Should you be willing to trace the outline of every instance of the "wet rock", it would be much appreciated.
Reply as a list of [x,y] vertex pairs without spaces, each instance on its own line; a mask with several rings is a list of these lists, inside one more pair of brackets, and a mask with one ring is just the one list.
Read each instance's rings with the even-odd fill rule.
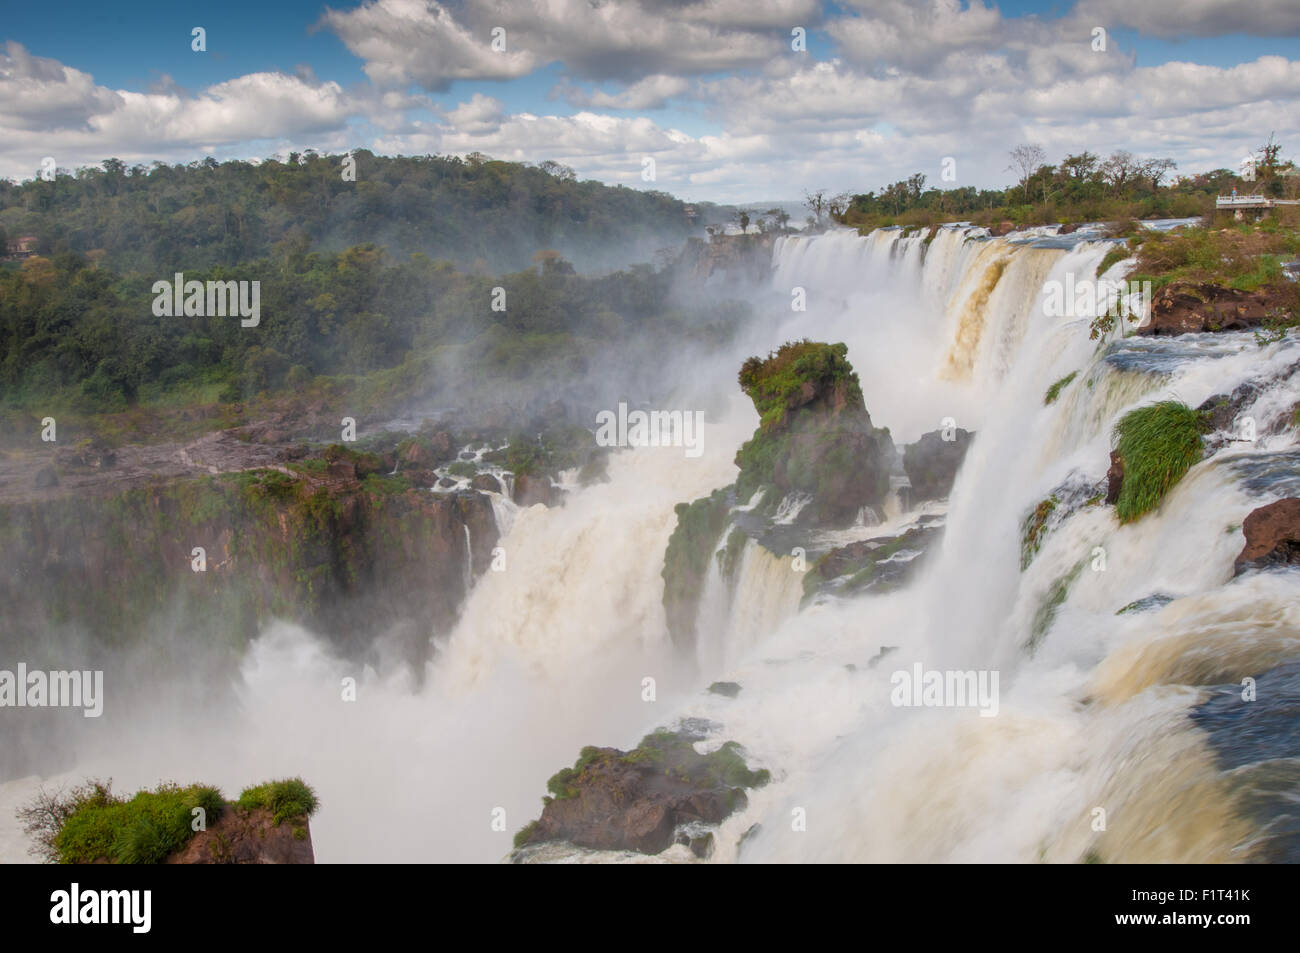
[[879,593],[893,591],[910,580],[921,565],[927,551],[942,532],[942,524],[915,525],[898,536],[861,540],[833,549],[820,558],[807,573],[804,580],[805,599],[827,585],[841,594],[869,591]]
[[1018,226],[1013,222],[1004,220],[996,225],[988,227],[990,234],[996,237],[1002,237],[1018,229]]
[[[498,539],[498,532],[495,515],[489,497],[481,493],[473,491],[462,491],[453,495],[452,499],[458,519],[469,530],[473,544],[471,549],[472,567],[476,574],[481,574],[489,569],[492,559],[492,548]],[[485,546],[484,541],[490,541]]]
[[687,827],[687,842],[699,857],[712,848],[711,840],[698,830],[699,826],[716,824],[748,803],[743,788],[763,786],[769,779],[768,771],[751,772],[745,765],[740,746],[732,741],[706,756],[695,751],[690,735],[661,731],[645,737],[636,749],[626,752],[612,748],[585,747],[575,766],[560,771],[547,784],[553,796],[548,798],[540,819],[520,833],[516,846],[562,839],[578,846],[604,850],[633,850],[649,854],[659,853],[677,841],[678,828]]
[[1256,509],[1245,518],[1242,528],[1247,543],[1233,565],[1235,574],[1239,575],[1247,571],[1285,565],[1300,564],[1300,498],[1286,498]]
[[474,489],[482,491],[500,493],[502,492],[502,487],[499,480],[491,474],[487,473],[480,473],[471,480],[471,485]]
[[709,686],[708,691],[713,694],[722,695],[729,698],[736,698],[740,692],[742,687],[739,683],[719,681],[713,683]]
[[518,474],[515,479],[513,493],[514,502],[522,507],[538,504],[553,506],[560,502],[563,492],[553,485],[547,476],[532,476],[525,474]]
[[712,855],[714,848],[714,836],[712,832],[707,832],[701,835],[694,836],[684,831],[677,835],[676,843],[688,847],[695,856],[701,859],[706,859]]
[[1119,615],[1157,610],[1174,601],[1174,596],[1157,592],[1132,602],[1120,608],[1115,614]]
[[1110,465],[1106,474],[1107,488],[1105,502],[1109,505],[1115,505],[1118,501],[1121,492],[1124,473],[1124,462],[1117,450],[1112,450],[1110,454]]
[[943,431],[933,431],[925,434],[916,442],[904,447],[903,466],[912,487],[912,502],[945,497],[950,493],[957,473],[969,448],[973,433],[957,428],[953,440],[943,440]]
[[1243,422],[1239,420],[1243,410],[1254,403],[1266,388],[1259,382],[1247,381],[1235,388],[1231,394],[1219,394],[1213,395],[1196,408],[1200,416],[1203,431],[1207,434],[1205,441],[1206,450],[1212,453],[1237,440],[1253,440],[1257,434],[1242,430]]
[[1246,382],[1234,389],[1231,395],[1219,394],[1213,395],[1196,408],[1201,415],[1208,431],[1230,430],[1237,416],[1244,407],[1256,400],[1263,389],[1257,384],[1252,382]]

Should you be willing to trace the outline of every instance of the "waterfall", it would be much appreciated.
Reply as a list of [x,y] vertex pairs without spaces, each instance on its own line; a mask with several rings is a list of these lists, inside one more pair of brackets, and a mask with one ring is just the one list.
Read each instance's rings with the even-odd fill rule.
[[[547,778],[589,744],[631,746],[643,732],[688,716],[707,719],[774,777],[721,827],[713,861],[1078,861],[1091,851],[1106,861],[1221,861],[1253,856],[1269,820],[1257,814],[1278,783],[1249,760],[1229,778],[1209,734],[1190,717],[1213,696],[1295,658],[1300,626],[1295,573],[1231,575],[1245,514],[1277,496],[1300,495],[1293,409],[1300,400],[1300,346],[1288,340],[1260,348],[1249,333],[1092,341],[1087,317],[1053,318],[1044,308],[1045,281],[1092,278],[1109,245],[1083,237],[990,238],[983,229],[953,226],[906,237],[897,229],[778,238],[769,288],[737,349],[694,376],[724,410],[708,420],[704,456],[694,460],[669,447],[614,452],[607,482],[572,490],[561,507],[516,508],[506,493],[491,496],[508,568],[476,580],[454,630],[439,637],[427,670],[415,674],[338,660],[306,631],[274,623],[248,652],[228,718],[191,715],[143,720],[124,742],[87,747],[63,781],[110,774],[126,789],[168,777],[210,780],[234,791],[252,779],[301,773],[316,785],[326,807],[312,825],[320,860],[497,860],[509,851],[509,834],[537,815]],[[741,359],[799,337],[846,342],[872,418],[902,445],[951,421],[977,433],[949,499],[943,539],[909,586],[880,596],[820,599],[800,612],[803,578],[791,559],[748,539],[729,579],[711,558],[699,607],[697,647],[686,660],[667,637],[661,572],[678,505],[735,482],[734,453],[758,419],[733,382]],[[1151,514],[1121,527],[1109,507],[1081,502],[1106,473],[1112,428],[1125,411],[1170,396],[1193,405],[1250,379],[1262,387],[1248,407],[1260,435],[1196,465]],[[996,670],[1002,678],[998,713],[893,705],[892,674],[919,663],[929,670]],[[1023,572],[1019,529],[1025,514],[1063,485],[1082,487],[1077,508],[1060,516]],[[0,805],[16,804],[40,779],[0,785]],[[735,699],[702,690],[721,678],[742,686]],[[340,679],[356,678],[357,702],[339,701]],[[4,827],[0,860],[22,860]],[[1074,372],[1054,403],[1044,403],[1048,386]],[[879,535],[875,514],[847,535]],[[806,311],[791,311],[793,288],[806,291]],[[490,828],[494,808],[506,811],[507,832]],[[800,500],[790,499],[781,517],[793,522]],[[791,830],[794,809],[807,818],[806,830]],[[1151,609],[1119,611],[1158,595]]]
[[[940,229],[911,276],[915,254],[897,230],[788,239],[775,247],[774,291],[799,284],[820,307],[782,329],[847,343],[874,418],[909,436],[937,426],[941,410],[978,434],[953,490],[943,545],[920,578],[904,591],[857,601],[831,601],[790,617],[752,653],[729,659],[727,678],[744,686],[735,700],[699,699],[680,713],[722,721],[721,735],[741,741],[777,781],[752,795],[749,808],[725,821],[714,860],[1079,862],[1088,851],[1108,861],[1219,861],[1245,858],[1265,840],[1258,811],[1279,783],[1264,767],[1227,774],[1190,714],[1217,692],[1295,658],[1300,626],[1295,574],[1271,573],[1231,579],[1244,514],[1268,500],[1300,491],[1293,412],[1300,399],[1299,346],[1287,341],[1260,349],[1249,334],[1198,335],[1174,339],[1129,338],[1105,345],[1089,338],[1088,315],[1064,320],[1044,311],[1044,281],[1094,278],[1105,243],[991,240],[972,229]],[[1019,520],[1067,478],[1094,484],[1104,478],[1113,426],[1123,412],[1171,396],[1193,406],[1246,380],[1262,381],[1262,392],[1248,407],[1262,436],[1195,466],[1156,511],[1122,528],[1107,506],[1084,506],[1055,528],[1025,572],[1019,568]],[[897,708],[890,701],[891,673],[919,660],[929,669],[997,669],[1002,675],[1001,709],[992,719],[967,710]],[[1044,403],[1046,387],[1073,371],[1077,375],[1051,406]],[[1119,611],[1158,592],[1168,604],[1146,612]],[[866,664],[887,645],[897,648],[878,669]],[[807,831],[790,832],[795,807],[807,816]],[[1110,820],[1098,831],[1098,809]]]
[[471,533],[468,524],[463,525],[465,540],[466,554],[464,580],[465,592],[468,594],[472,588],[474,581],[473,559]]
[[722,576],[717,557],[711,561],[697,618],[697,661],[702,672],[722,672],[737,664],[785,621],[796,613],[803,594],[801,573],[795,570],[792,557],[779,557],[754,539],[747,539],[729,584]]

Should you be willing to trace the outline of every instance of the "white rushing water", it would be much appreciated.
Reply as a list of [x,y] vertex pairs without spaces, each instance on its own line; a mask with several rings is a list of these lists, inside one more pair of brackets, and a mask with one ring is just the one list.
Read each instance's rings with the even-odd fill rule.
[[[546,778],[587,744],[632,745],[643,732],[683,716],[711,719],[774,779],[721,828],[713,861],[1079,861],[1091,850],[1109,862],[1242,859],[1259,830],[1244,806],[1247,785],[1230,782],[1189,712],[1214,685],[1257,675],[1295,654],[1300,638],[1296,576],[1277,572],[1231,578],[1244,515],[1273,497],[1296,494],[1294,428],[1281,426],[1300,399],[1300,376],[1285,378],[1300,353],[1289,341],[1260,349],[1248,333],[1100,343],[1089,338],[1088,319],[1050,317],[1043,306],[1045,281],[1093,277],[1108,244],[990,240],[981,229],[942,228],[932,240],[884,229],[864,238],[847,231],[777,240],[768,312],[744,342],[745,353],[765,352],[794,337],[846,342],[873,420],[901,445],[951,422],[977,434],[950,499],[942,544],[913,584],[889,595],[819,601],[799,612],[800,577],[791,561],[748,541],[731,585],[710,560],[693,659],[675,657],[666,633],[660,573],[676,505],[734,481],[733,455],[758,418],[734,389],[735,354],[713,378],[729,409],[709,426],[701,459],[668,448],[615,454],[608,482],[572,492],[563,508],[522,508],[494,498],[508,568],[477,578],[461,619],[417,687],[408,675],[351,671],[298,628],[273,626],[249,652],[231,710],[217,718],[180,708],[78,752],[68,779],[111,774],[123,791],[169,778],[214,781],[231,793],[264,777],[300,774],[316,785],[324,806],[312,826],[318,860],[499,860],[509,849],[509,834],[537,815]],[[1250,378],[1269,383],[1250,408],[1260,434],[1195,466],[1153,514],[1121,527],[1108,506],[1083,506],[1052,527],[1032,564],[1020,570],[1020,521],[1061,483],[1095,484],[1106,476],[1112,426],[1127,409],[1172,396],[1193,406]],[[996,670],[1001,681],[995,718],[968,709],[895,707],[889,678],[917,663],[927,670]],[[1,825],[40,780],[0,784]],[[0,835],[0,861],[22,860],[22,842],[10,825]],[[743,686],[734,700],[701,690],[722,677]],[[1117,610],[1154,594],[1170,599],[1162,608],[1117,614]],[[565,848],[546,856],[569,860],[628,859]],[[339,702],[339,680],[358,677],[358,702]],[[1053,405],[1043,403],[1049,384],[1077,371]],[[806,312],[785,305],[795,287],[806,290]],[[490,828],[496,807],[506,809],[507,832]],[[789,499],[781,516],[791,522],[806,500]],[[693,860],[677,846],[660,859]]]

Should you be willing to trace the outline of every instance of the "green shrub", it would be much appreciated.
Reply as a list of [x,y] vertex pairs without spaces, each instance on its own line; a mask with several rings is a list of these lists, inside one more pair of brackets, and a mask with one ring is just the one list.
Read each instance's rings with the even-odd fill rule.
[[600,756],[600,749],[593,746],[586,746],[581,750],[580,755],[572,768],[563,768],[551,777],[547,783],[547,789],[554,799],[563,800],[577,795],[579,790],[570,783],[577,779],[589,765],[596,761]]
[[846,386],[845,399],[850,406],[863,406],[863,400],[858,377],[847,360],[847,344],[823,344],[805,339],[797,342],[788,342],[766,359],[751,357],[744,362],[738,377],[741,388],[752,400],[760,415],[762,431],[768,432],[778,428],[784,423],[786,411],[809,383],[819,392],[828,392],[840,383]]
[[513,840],[513,845],[516,850],[526,845],[538,826],[538,821],[532,820],[515,834]]
[[141,790],[129,800],[115,797],[107,784],[95,786],[89,797],[83,797],[63,823],[53,841],[60,863],[92,863],[104,860],[124,864],[156,864],[183,847],[193,835],[192,823],[194,808],[204,808],[207,824],[220,817],[224,804],[218,789],[204,784],[182,788],[173,783],[162,783],[153,791]]
[[1158,505],[1163,497],[1182,477],[1201,456],[1203,445],[1198,414],[1186,405],[1175,401],[1165,401],[1134,410],[1121,419],[1114,430],[1116,448],[1123,461],[1124,476],[1116,508],[1121,523],[1132,522]]
[[298,777],[265,783],[244,789],[236,803],[243,809],[263,808],[272,812],[273,822],[277,827],[284,820],[310,817],[317,810],[319,803],[313,789]]

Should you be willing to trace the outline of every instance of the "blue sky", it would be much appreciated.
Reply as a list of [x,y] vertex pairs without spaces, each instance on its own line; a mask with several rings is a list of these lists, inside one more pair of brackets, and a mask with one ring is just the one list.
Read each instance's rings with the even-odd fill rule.
[[[523,161],[555,159],[602,180],[730,201],[795,196],[805,187],[863,190],[937,166],[942,156],[957,156],[961,185],[1004,183],[1008,142],[1039,141],[1052,159],[1083,148],[1173,156],[1186,171],[1236,163],[1241,153],[1276,131],[1290,155],[1300,151],[1300,4],[1292,0],[1202,0],[1191,13],[1185,0],[1080,0],[1071,3],[1012,0],[995,5],[948,0],[606,0],[597,13],[583,0],[536,5],[522,0],[371,0],[327,6],[302,0],[179,5],[149,0],[119,8],[73,0],[58,6],[18,5],[6,14],[0,58],[0,176],[29,177],[47,154],[68,169],[113,155],[135,162],[259,156],[308,147],[335,153],[362,146],[380,152],[483,153]],[[807,52],[788,48],[792,25],[808,30]],[[660,176],[648,184],[639,175],[645,155],[655,157]],[[506,51],[487,48],[494,25],[506,29]],[[192,52],[190,30],[206,29],[207,52]],[[1104,52],[1091,48],[1094,26],[1108,30]]]

